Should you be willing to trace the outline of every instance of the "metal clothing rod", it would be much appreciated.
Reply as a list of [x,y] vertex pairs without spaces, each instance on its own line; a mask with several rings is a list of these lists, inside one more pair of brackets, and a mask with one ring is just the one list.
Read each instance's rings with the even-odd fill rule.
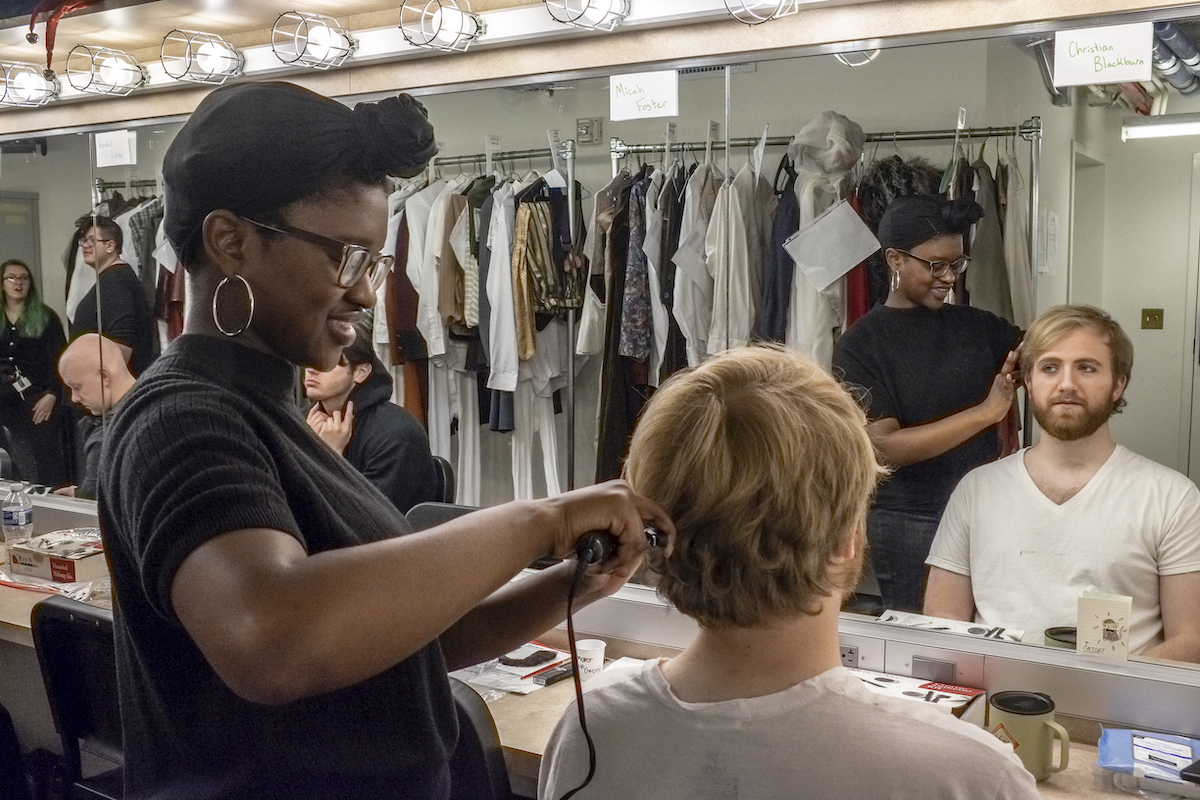
[[129,181],[108,181],[101,179],[96,179],[94,184],[97,190],[103,192],[112,189],[117,189],[129,187],[156,187],[158,182],[156,179],[141,179]]
[[[915,131],[902,131],[869,133],[865,135],[865,142],[898,142],[952,140],[957,136],[972,138],[1015,136],[1027,136],[1035,131],[1040,132],[1040,123],[1036,125],[1026,123],[1020,126],[993,127]],[[610,150],[614,155],[643,154],[664,152],[666,144],[628,144],[616,136],[610,140]],[[728,147],[754,147],[762,140],[758,137],[730,139]],[[673,148],[701,151],[709,147],[707,142],[674,143]],[[766,138],[767,146],[786,146],[791,144],[793,137],[780,136]],[[712,149],[724,149],[728,144],[723,140],[713,140]]]
[[[498,151],[490,154],[491,159],[495,161],[538,158],[553,158],[554,152],[549,148],[541,148],[516,151]],[[489,153],[458,156],[437,157],[433,159],[432,166],[450,166],[486,162]]]
[[[577,310],[571,307],[568,311],[568,369],[567,390],[568,394],[567,413],[567,491],[575,489],[575,401],[576,389],[575,382]],[[559,157],[566,163],[569,230],[572,249],[577,245],[577,232],[575,186],[575,174],[576,144],[574,140],[566,140],[557,147]]]

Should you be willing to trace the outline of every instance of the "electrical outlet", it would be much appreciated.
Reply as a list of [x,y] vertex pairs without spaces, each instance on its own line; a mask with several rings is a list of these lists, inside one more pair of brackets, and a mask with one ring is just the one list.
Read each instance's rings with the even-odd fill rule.
[[1142,313],[1141,329],[1163,329],[1163,320],[1164,310],[1160,308],[1156,309],[1150,308],[1143,308]]
[[593,144],[600,143],[602,135],[602,118],[596,117],[594,118],[581,118],[576,120],[576,140],[578,144]]
[[840,650],[841,662],[844,667],[851,668],[857,668],[859,663],[858,647],[847,645],[840,645]]

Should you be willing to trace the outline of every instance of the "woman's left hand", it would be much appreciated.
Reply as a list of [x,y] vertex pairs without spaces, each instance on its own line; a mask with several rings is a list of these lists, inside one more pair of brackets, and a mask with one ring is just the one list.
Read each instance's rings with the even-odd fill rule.
[[51,418],[57,399],[53,393],[47,393],[37,400],[34,404],[32,410],[32,420],[35,425],[40,425],[45,423]]

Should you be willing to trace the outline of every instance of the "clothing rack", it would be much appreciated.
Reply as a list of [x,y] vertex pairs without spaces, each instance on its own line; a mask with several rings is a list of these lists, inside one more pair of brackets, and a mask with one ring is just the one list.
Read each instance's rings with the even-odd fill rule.
[[[1040,234],[1039,218],[1042,123],[1039,116],[1035,116],[1018,125],[1013,126],[904,131],[865,133],[865,142],[908,142],[959,141],[963,139],[985,139],[989,137],[1021,137],[1030,143],[1030,154],[1028,244],[1031,272],[1030,279],[1035,298],[1039,261],[1038,243]],[[673,151],[705,152],[710,148],[714,150],[742,147],[753,148],[761,142],[762,138],[746,138],[700,142],[648,144],[628,144],[616,136],[609,140],[613,178],[619,174],[621,161],[628,155],[662,153]],[[1023,437],[1026,445],[1030,444],[1032,425],[1031,410],[1027,402],[1023,417]],[[774,147],[787,146],[792,143],[792,137],[766,137],[766,145]],[[727,76],[727,111],[729,101]]]
[[[1030,262],[1034,272],[1032,279],[1036,288],[1037,246],[1039,235],[1039,184],[1041,153],[1042,125],[1040,117],[1034,116],[1019,125],[1012,126],[866,133],[865,142],[914,142],[977,139],[992,137],[1020,137],[1031,143],[1029,214]],[[616,136],[610,139],[610,154],[612,162],[612,174],[615,178],[620,170],[620,162],[629,155],[663,153],[669,149],[703,153],[710,147],[715,150],[757,146],[762,138],[745,138],[707,142],[690,142],[671,144],[628,144]],[[766,137],[767,146],[790,146],[793,137]]]
[[[575,190],[576,142],[569,139],[552,148],[544,148],[486,153],[457,156],[444,156],[433,158],[431,166],[450,166],[485,163],[489,161],[506,161],[526,159],[558,158],[564,163],[566,175],[569,225],[572,244],[576,243],[578,238]],[[575,376],[576,362],[575,345],[577,322],[577,309],[568,309],[568,339],[569,343],[566,410],[567,418],[567,490],[575,489]]]

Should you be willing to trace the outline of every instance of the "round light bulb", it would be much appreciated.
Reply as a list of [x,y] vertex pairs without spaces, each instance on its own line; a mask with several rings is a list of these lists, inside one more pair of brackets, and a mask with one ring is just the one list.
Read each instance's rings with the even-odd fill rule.
[[211,41],[207,41],[198,48],[196,55],[196,66],[207,75],[224,74],[228,61],[228,56],[225,48]]
[[33,102],[41,98],[45,85],[44,80],[27,71],[20,71],[14,77],[11,84],[15,94],[25,103]]
[[308,44],[306,53],[318,61],[323,63],[329,60],[332,51],[335,43],[334,34],[325,25],[316,25],[309,28],[307,40]]
[[98,71],[101,82],[110,86],[119,87],[125,87],[129,85],[131,72],[126,64],[116,57],[108,56],[101,61]]

